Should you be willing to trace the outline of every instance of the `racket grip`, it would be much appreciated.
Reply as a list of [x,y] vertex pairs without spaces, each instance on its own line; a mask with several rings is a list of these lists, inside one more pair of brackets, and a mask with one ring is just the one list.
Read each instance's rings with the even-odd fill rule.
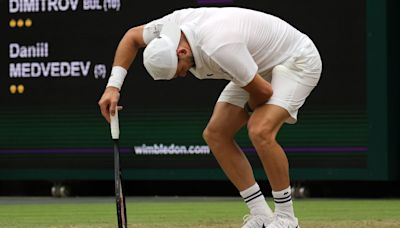
[[110,115],[111,120],[110,123],[111,133],[112,139],[116,140],[119,139],[119,133],[120,135],[119,127],[118,110],[118,108],[117,108],[114,115],[111,115],[111,112]]

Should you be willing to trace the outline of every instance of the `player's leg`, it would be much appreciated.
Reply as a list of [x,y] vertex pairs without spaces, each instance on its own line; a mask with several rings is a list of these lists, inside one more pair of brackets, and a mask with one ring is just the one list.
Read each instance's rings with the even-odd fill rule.
[[261,107],[257,108],[251,117],[248,123],[248,128],[249,136],[258,153],[260,159],[268,176],[268,178],[273,191],[282,190],[289,186],[289,171],[287,158],[282,148],[276,140],[276,136],[283,123],[288,119],[289,113],[284,108],[274,105],[266,104]]
[[241,107],[224,102],[218,102],[215,106],[213,114],[208,124],[203,133],[203,137],[209,146],[219,164],[225,173],[238,190],[242,191],[255,184],[255,181],[251,167],[249,162],[235,141],[234,138],[236,134],[247,122],[248,116]]
[[275,223],[282,223],[283,226],[272,225],[272,227],[285,227],[293,228],[297,227],[298,223],[297,219],[294,214],[289,177],[289,167],[287,158],[283,149],[276,140],[276,136],[283,123],[289,118],[289,114],[286,109],[272,104],[268,104],[258,107],[251,117],[248,123],[249,136],[256,149],[264,168],[271,186],[275,205],[275,214],[280,219]]
[[282,65],[276,66],[272,72],[272,79],[271,84],[274,92],[273,95],[265,105],[256,109],[249,121],[248,125],[250,137],[255,147],[262,162],[272,188],[272,193],[275,204],[275,219],[267,228],[298,228],[298,221],[294,214],[291,193],[289,175],[289,168],[287,158],[282,148],[276,140],[276,136],[284,122],[293,123],[297,122],[297,113],[311,92],[318,82],[321,71],[321,62],[318,52],[312,43],[308,43],[300,51],[298,56],[290,59]]
[[[243,152],[234,140],[235,135],[246,123],[248,119],[248,115],[242,108],[247,99],[247,95],[245,91],[232,83],[225,88],[216,105],[212,116],[204,132],[203,136],[223,170],[231,181],[237,188],[250,210],[250,216],[246,217],[244,227],[258,227],[267,226],[272,220],[272,211],[268,206],[260,189],[254,178],[251,166]],[[235,99],[231,99],[233,94],[236,94]]]

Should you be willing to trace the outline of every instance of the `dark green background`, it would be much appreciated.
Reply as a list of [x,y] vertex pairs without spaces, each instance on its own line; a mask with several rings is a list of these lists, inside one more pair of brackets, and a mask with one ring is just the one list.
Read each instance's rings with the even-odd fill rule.
[[[310,36],[315,42],[320,51],[324,65],[321,81],[300,112],[298,124],[284,127],[277,138],[285,148],[333,148],[332,152],[288,152],[293,180],[335,179],[342,180],[382,180],[398,178],[396,154],[397,144],[391,143],[397,133],[391,126],[399,106],[395,103],[397,94],[389,82],[398,71],[390,62],[394,54],[388,46],[395,43],[392,37],[394,23],[387,17],[396,17],[385,2],[365,1],[335,1],[329,2],[276,0],[259,3],[249,3],[245,1],[235,1],[232,5],[256,9],[279,16]],[[112,179],[112,154],[108,125],[101,117],[96,104],[104,88],[106,81],[93,78],[57,80],[27,79],[8,79],[8,53],[3,51],[0,84],[1,89],[0,130],[0,179],[48,179],[53,180],[84,179]],[[181,145],[204,144],[201,133],[211,114],[214,103],[226,81],[200,81],[192,77],[168,82],[153,82],[142,67],[140,53],[125,82],[120,103],[126,107],[120,115],[121,127],[122,164],[126,179],[225,179],[212,155],[150,156],[133,156],[133,145],[160,143],[167,144],[173,143]],[[51,52],[57,53],[48,59],[59,60],[88,59],[94,62],[106,62],[110,68],[116,46],[127,28],[159,17],[175,9],[199,5],[194,1],[159,2],[156,9],[151,2],[122,1],[122,11],[115,14],[74,12],[18,15],[32,18],[34,25],[30,31],[5,29],[1,45],[7,51],[9,42],[31,43],[46,40],[51,41]],[[23,95],[11,95],[8,91],[9,84],[24,83],[26,90]],[[257,177],[266,179],[255,153],[248,153],[249,158],[255,168]],[[1,21],[6,22],[16,16],[6,13],[8,1],[1,1]],[[244,128],[236,138],[243,148],[251,147]],[[362,147],[368,150],[340,152],[333,149],[344,147]],[[39,153],[14,153],[20,149],[35,149]],[[69,153],[51,153],[61,149],[70,149]],[[109,152],[95,153],[96,149],[106,151],[109,147]],[[388,92],[395,94],[388,97]]]

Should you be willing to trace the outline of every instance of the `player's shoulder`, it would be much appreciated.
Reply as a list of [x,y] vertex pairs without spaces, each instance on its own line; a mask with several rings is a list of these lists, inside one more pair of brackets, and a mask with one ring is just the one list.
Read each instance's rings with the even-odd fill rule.
[[199,30],[198,35],[199,40],[198,44],[199,43],[204,52],[210,55],[222,47],[228,47],[233,45],[231,44],[235,44],[243,42],[243,38],[241,34],[239,34],[236,30],[227,28],[230,26],[225,25],[210,23],[210,24],[203,26],[203,28]]

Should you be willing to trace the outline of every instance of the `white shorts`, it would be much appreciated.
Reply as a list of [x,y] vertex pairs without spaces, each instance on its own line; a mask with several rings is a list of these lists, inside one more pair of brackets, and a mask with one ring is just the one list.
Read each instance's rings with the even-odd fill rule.
[[[293,124],[297,122],[297,117],[298,111],[318,82],[321,74],[322,64],[318,51],[314,44],[310,41],[300,48],[298,52],[281,64],[276,66],[271,70],[260,73],[263,78],[271,83],[273,91],[273,96],[265,103],[279,106],[285,109],[289,112],[290,116],[286,121],[286,123]],[[217,102],[226,102],[241,107],[248,101],[249,95],[246,91],[232,82],[230,82],[223,90]]]

